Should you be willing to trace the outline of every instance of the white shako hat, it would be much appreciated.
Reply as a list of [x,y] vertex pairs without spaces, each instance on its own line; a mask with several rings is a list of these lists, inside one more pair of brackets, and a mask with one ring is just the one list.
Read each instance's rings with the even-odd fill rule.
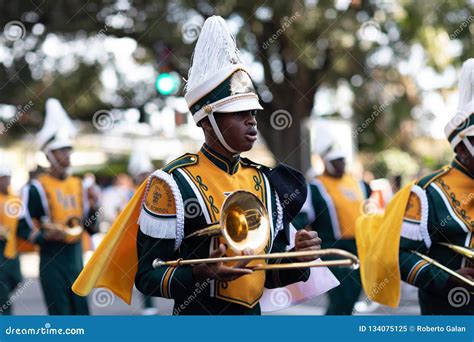
[[152,173],[154,169],[151,159],[146,149],[146,145],[140,145],[132,151],[129,161],[128,166],[128,172],[133,178],[145,172]]
[[464,62],[462,67],[459,84],[459,102],[456,115],[449,121],[445,128],[445,134],[453,149],[462,141],[472,150],[472,147],[468,139],[469,136],[474,136],[474,57]]
[[341,147],[338,143],[332,142],[320,153],[320,156],[324,162],[332,161],[338,159],[343,158],[345,159],[346,157]]
[[224,139],[214,117],[214,113],[228,113],[251,110],[263,110],[249,74],[247,66],[242,63],[240,53],[237,48],[235,39],[229,31],[223,18],[219,16],[212,16],[205,21],[202,28],[193,53],[192,62],[187,81],[185,99],[196,123],[200,121],[207,116],[217,136],[226,149],[233,153],[237,152],[230,147]]
[[323,155],[321,156],[324,161],[332,161],[337,159],[344,158],[345,160],[346,157],[343,150],[337,145],[331,145],[331,149]]
[[346,157],[339,143],[333,138],[331,138],[331,139],[324,150],[319,153],[321,158],[323,161],[325,168],[328,172],[329,174],[333,174],[335,173],[335,169],[331,162],[337,159],[343,158],[346,159]]
[[49,98],[46,102],[46,112],[44,124],[41,130],[37,134],[37,143],[40,149],[47,154],[52,151],[66,147],[72,147],[72,140],[77,131],[60,102],[54,98]]

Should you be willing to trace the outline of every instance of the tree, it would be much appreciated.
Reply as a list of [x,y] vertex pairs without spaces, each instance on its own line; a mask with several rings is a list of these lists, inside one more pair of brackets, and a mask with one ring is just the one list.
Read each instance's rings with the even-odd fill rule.
[[[401,122],[411,118],[411,109],[419,104],[422,91],[412,74],[400,72],[400,63],[408,60],[418,45],[424,52],[423,63],[440,73],[450,64],[458,65],[473,53],[470,38],[474,20],[464,0],[430,2],[341,0],[299,1],[184,1],[114,1],[46,0],[36,5],[32,2],[0,2],[0,26],[4,28],[4,35],[0,41],[1,82],[0,103],[22,105],[32,98],[36,105],[20,122],[16,132],[23,132],[22,127],[38,127],[43,100],[50,95],[58,97],[74,117],[89,121],[97,109],[116,107],[142,107],[157,96],[151,83],[128,84],[112,55],[98,60],[76,50],[55,60],[56,64],[51,68],[51,59],[45,51],[45,42],[54,38],[86,49],[91,42],[104,41],[106,37],[128,37],[137,43],[133,57],[139,65],[151,64],[157,69],[164,64],[186,77],[193,46],[185,35],[198,33],[200,21],[213,14],[221,15],[238,27],[238,45],[242,50],[250,53],[263,70],[263,79],[257,84],[265,109],[259,120],[259,128],[276,159],[305,170],[309,165],[310,146],[306,121],[314,114],[315,94],[323,87],[330,89],[349,89],[354,96],[352,121],[356,129],[368,126],[356,134],[361,150],[380,150],[395,144],[405,144],[397,136]],[[110,67],[117,76],[117,89],[114,95],[104,99],[100,73]],[[457,55],[450,54],[444,46],[455,43],[459,46]],[[19,40],[10,29],[13,20],[21,30]],[[336,109],[332,116],[351,116]]]

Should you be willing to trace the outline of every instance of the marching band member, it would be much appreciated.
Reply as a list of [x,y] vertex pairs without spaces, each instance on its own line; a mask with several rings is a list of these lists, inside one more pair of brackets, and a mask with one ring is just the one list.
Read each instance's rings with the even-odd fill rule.
[[[201,258],[233,255],[232,249],[227,248],[222,237],[186,237],[220,219],[221,206],[228,194],[236,190],[247,190],[259,198],[264,204],[269,214],[271,233],[265,252],[283,251],[288,244],[289,221],[293,220],[306,198],[306,185],[301,174],[283,165],[270,169],[241,157],[240,153],[250,150],[257,139],[256,111],[262,109],[245,65],[241,61],[235,42],[221,17],[213,16],[204,23],[193,56],[193,63],[188,77],[186,99],[195,122],[204,130],[205,143],[197,154],[188,153],[178,158],[162,169],[155,171],[139,189],[113,226],[73,286],[75,293],[85,295],[98,286],[108,287],[130,304],[133,281],[143,294],[174,299],[174,314],[201,314],[205,315],[238,314],[260,314],[259,300],[265,287],[279,287],[307,279],[310,272],[308,268],[286,270],[252,271],[245,262],[205,264],[190,266],[153,268],[152,264],[155,259],[170,260],[177,258]],[[295,251],[316,250],[320,248],[320,240],[315,232],[301,230],[296,234]],[[288,196],[291,188],[300,190],[302,195],[284,207],[280,204],[282,196]],[[314,257],[302,257],[298,260],[314,260]],[[266,262],[253,260],[248,265]],[[137,240],[130,241],[134,233]]]
[[75,314],[84,315],[89,314],[87,299],[76,295],[71,291],[71,286],[83,267],[81,238],[83,229],[92,234],[96,232],[97,207],[97,198],[95,193],[86,189],[79,178],[69,175],[70,159],[72,148],[72,143],[71,139],[75,131],[72,122],[57,99],[48,99],[46,103],[46,114],[44,126],[38,134],[38,145],[45,154],[51,165],[48,171],[40,175],[24,188],[23,201],[26,207],[24,218],[19,221],[18,235],[22,238],[40,246],[40,279],[46,305],[50,315],[71,315]]
[[[330,143],[328,148],[321,154],[325,167],[324,173],[311,181],[309,185],[308,196],[301,212],[298,216],[296,225],[300,228],[309,225],[313,231],[317,231],[322,240],[322,248],[339,248],[356,255],[355,230],[355,223],[361,212],[364,202],[370,195],[370,189],[362,182],[356,180],[346,172],[346,159],[342,150],[334,143]],[[326,312],[327,315],[351,315],[354,305],[358,299],[361,291],[360,271],[347,268],[333,268],[332,271],[336,277],[340,281],[340,285],[328,292],[329,298],[329,305]]]
[[12,303],[8,302],[11,294],[22,280],[18,255],[8,255],[6,248],[11,231],[15,231],[18,223],[18,219],[21,214],[21,204],[20,199],[10,193],[9,189],[11,177],[11,172],[9,168],[0,164],[0,206],[1,210],[0,221],[0,315],[10,315],[12,311]]
[[[474,279],[473,259],[455,251],[456,247],[464,247],[471,250],[474,246],[473,232],[474,228],[474,202],[471,197],[474,192],[474,99],[472,91],[474,84],[474,59],[470,59],[463,64],[459,88],[460,96],[458,112],[449,122],[445,129],[446,135],[456,155],[451,164],[408,185],[399,192],[389,205],[383,219],[375,218],[377,229],[373,231],[372,220],[364,218],[359,221],[356,229],[363,284],[368,295],[383,304],[397,306],[400,298],[400,279],[419,288],[419,300],[422,314],[448,315],[446,314],[469,315],[474,314],[473,287],[459,279],[454,273],[470,280]],[[465,298],[464,302],[458,303],[459,298]]]

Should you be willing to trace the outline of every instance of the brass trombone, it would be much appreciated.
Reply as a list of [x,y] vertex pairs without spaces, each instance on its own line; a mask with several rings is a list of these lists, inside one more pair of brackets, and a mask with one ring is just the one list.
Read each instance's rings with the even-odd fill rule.
[[[435,260],[423,254],[416,251],[411,251],[430,264],[437,267],[470,286],[474,288],[474,281],[469,279],[466,277],[454,271]],[[437,243],[444,246],[445,246],[462,255],[470,259],[474,259],[474,250],[470,248],[459,246],[453,244],[445,243]]]
[[193,259],[189,260],[179,259],[171,261],[164,261],[156,258],[153,262],[153,268],[166,266],[179,267],[179,266],[205,264],[223,262],[232,262],[248,260],[254,260],[303,257],[308,256],[320,257],[333,255],[345,258],[343,259],[322,261],[318,260],[306,262],[297,262],[282,264],[266,264],[246,267],[255,270],[288,269],[305,267],[340,266],[351,267],[356,270],[359,266],[359,261],[356,256],[344,250],[334,248],[312,251],[304,251],[261,254],[267,245],[271,235],[270,231],[271,227],[268,213],[264,205],[257,196],[250,192],[241,189],[230,194],[225,200],[222,206],[220,220],[210,226],[190,234],[186,238],[206,236],[222,235],[228,247],[232,249],[236,254],[240,254],[246,249],[252,249],[256,255],[240,255],[228,257]]
[[439,244],[445,246],[462,255],[470,259],[474,259],[474,249],[466,247],[459,246],[452,244],[440,242]]

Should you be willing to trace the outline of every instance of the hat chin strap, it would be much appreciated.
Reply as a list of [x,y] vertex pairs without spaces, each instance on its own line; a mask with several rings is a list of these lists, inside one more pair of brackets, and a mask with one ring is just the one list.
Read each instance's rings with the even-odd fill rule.
[[207,115],[209,118],[210,123],[220,142],[229,152],[238,154],[239,152],[233,149],[225,140],[219,128],[214,116],[214,112],[213,114],[212,112]]

